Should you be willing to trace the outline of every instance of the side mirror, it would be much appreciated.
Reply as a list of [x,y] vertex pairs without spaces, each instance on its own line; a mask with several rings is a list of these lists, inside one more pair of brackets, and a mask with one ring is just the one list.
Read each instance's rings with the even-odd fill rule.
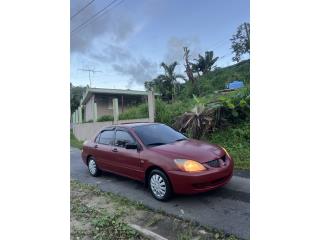
[[126,144],[125,148],[128,149],[138,149],[138,148],[137,144],[131,143],[133,144]]

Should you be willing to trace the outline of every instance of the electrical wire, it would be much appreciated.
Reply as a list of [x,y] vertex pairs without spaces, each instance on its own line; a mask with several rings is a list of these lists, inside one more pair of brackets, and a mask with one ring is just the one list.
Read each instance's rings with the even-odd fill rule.
[[[96,18],[104,12],[104,11],[109,10],[109,9],[112,5],[118,1],[119,0],[114,0],[112,1],[106,6],[97,12],[92,16],[81,24],[79,25],[71,31],[71,35],[72,34],[78,30],[80,29],[81,31],[86,25],[87,25],[91,22],[95,20],[95,18]],[[121,0],[120,4],[122,2]],[[83,28],[81,28],[82,26]]]
[[70,19],[73,19],[75,17],[89,6],[96,0],[93,0],[91,1],[79,10],[79,11],[72,15]]

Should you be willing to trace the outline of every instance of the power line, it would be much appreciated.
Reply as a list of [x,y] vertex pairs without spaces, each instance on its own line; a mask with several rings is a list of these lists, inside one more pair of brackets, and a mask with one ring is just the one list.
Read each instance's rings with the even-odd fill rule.
[[[89,22],[86,24],[81,28],[76,31],[76,32],[80,32],[81,31],[85,28],[90,24],[94,23],[95,21],[99,19],[99,17],[100,17],[105,13],[102,13],[102,14],[91,20],[93,21]],[[115,8],[123,2],[124,2],[124,0],[120,0],[117,4],[113,5],[110,9],[105,9],[109,11],[106,12],[109,12],[113,9]],[[71,37],[72,39],[72,34]]]
[[95,18],[99,15],[105,11],[116,2],[119,0],[114,0],[111,2],[106,6],[102,9],[97,12],[92,16],[84,22],[83,23],[79,25],[71,31],[71,34],[78,30],[85,25],[87,25],[91,20]]
[[72,15],[70,19],[72,19],[80,13],[94,2],[96,0],[93,0],[91,1],[83,7],[76,13],[73,15]]

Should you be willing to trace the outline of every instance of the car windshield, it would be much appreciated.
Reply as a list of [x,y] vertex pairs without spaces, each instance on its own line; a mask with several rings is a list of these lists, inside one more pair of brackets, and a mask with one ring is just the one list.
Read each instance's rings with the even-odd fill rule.
[[178,132],[166,125],[162,124],[149,124],[151,125],[136,126],[134,129],[136,133],[144,144],[144,145],[149,146],[157,146],[172,143],[176,141],[182,141],[186,139],[187,139],[184,135]]

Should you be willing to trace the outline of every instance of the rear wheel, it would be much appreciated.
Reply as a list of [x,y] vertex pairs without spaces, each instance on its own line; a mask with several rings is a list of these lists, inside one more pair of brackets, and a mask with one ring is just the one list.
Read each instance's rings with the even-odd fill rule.
[[149,176],[149,187],[152,194],[154,198],[161,201],[165,201],[169,199],[171,197],[172,193],[171,185],[170,184],[169,180],[165,174],[161,171],[157,169],[153,170],[152,170]]
[[100,174],[100,170],[99,170],[95,160],[93,157],[90,157],[88,161],[88,168],[89,172],[92,176],[96,177]]

